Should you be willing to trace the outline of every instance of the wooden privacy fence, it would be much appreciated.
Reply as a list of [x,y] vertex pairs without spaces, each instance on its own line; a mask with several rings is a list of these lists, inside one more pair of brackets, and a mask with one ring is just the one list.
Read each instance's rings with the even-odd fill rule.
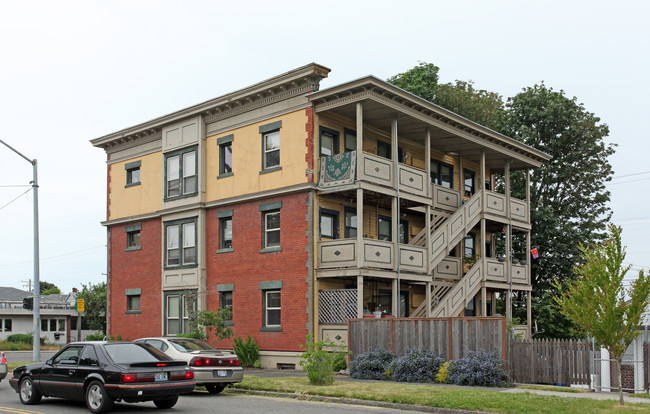
[[560,385],[581,384],[591,385],[591,366],[593,359],[590,343],[584,341],[568,340],[530,340],[510,339],[508,364],[513,381],[519,383],[534,383]]
[[450,317],[448,318],[427,318],[349,319],[348,324],[348,340],[349,348],[352,353],[352,358],[373,348],[378,347],[388,350],[399,356],[405,355],[407,349],[423,349],[436,351],[449,360],[463,358],[470,351],[477,351],[482,350],[500,355],[503,359],[507,361],[506,332],[505,317]]

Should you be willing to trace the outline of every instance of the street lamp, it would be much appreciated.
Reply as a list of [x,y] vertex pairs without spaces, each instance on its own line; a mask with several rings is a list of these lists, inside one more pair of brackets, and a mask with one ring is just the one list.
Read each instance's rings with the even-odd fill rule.
[[34,260],[34,270],[33,319],[33,361],[40,361],[40,297],[39,242],[38,211],[38,192],[37,169],[37,159],[31,160],[27,157],[0,139],[1,143],[30,163],[33,167],[33,179],[32,184],[34,200],[33,216]]

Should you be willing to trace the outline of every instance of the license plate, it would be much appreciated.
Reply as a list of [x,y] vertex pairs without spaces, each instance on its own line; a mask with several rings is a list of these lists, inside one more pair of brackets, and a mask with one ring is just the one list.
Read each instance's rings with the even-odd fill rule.
[[159,373],[155,373],[155,381],[166,381],[167,379],[167,373],[165,372],[161,372]]
[[216,372],[216,376],[221,377],[226,377],[227,375],[227,371],[223,370],[217,370]]

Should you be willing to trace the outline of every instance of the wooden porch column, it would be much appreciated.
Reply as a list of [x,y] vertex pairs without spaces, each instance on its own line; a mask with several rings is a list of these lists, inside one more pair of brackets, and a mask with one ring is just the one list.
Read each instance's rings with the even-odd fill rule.
[[357,102],[356,107],[356,154],[357,160],[356,164],[357,172],[357,178],[359,175],[359,171],[362,165],[363,143],[363,106],[361,102]]
[[363,189],[357,187],[356,194],[357,196],[356,203],[357,232],[356,239],[356,253],[357,267],[362,268],[364,263],[363,256],[363,238],[364,234],[363,205]]
[[[430,129],[428,128],[426,129],[425,146],[425,169],[427,178],[427,182],[431,183],[431,136]],[[429,194],[429,197],[433,197],[432,188],[431,184],[429,184],[427,190],[427,194]]]
[[393,252],[393,271],[399,271],[399,218],[398,197],[392,197],[391,202],[391,241],[394,247]]
[[506,320],[509,321],[512,319],[511,306],[511,290],[507,290],[506,293]]
[[357,318],[363,318],[363,300],[364,296],[363,287],[363,276],[357,276]]
[[528,291],[527,294],[527,324],[529,333],[532,334],[532,291]]
[[425,298],[426,308],[425,306],[426,311],[425,316],[427,317],[431,317],[431,301],[432,303],[431,287],[432,283],[430,282],[426,282],[426,287]]
[[481,289],[482,306],[481,307],[481,316],[485,317],[486,315],[487,317],[487,291],[485,286],[484,285]]
[[399,313],[399,296],[398,283],[397,279],[393,279],[392,282],[392,314],[398,317],[400,316]]

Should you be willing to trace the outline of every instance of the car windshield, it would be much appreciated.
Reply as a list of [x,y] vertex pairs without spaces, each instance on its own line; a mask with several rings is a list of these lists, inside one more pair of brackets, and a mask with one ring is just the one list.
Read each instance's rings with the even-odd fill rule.
[[170,340],[171,344],[178,350],[182,352],[202,351],[203,350],[216,351],[216,349],[206,342],[199,340],[195,340],[183,339],[179,338]]
[[150,345],[137,343],[117,343],[115,344],[108,344],[104,345],[104,348],[109,357],[116,363],[121,364],[127,364],[139,362],[153,362],[170,360],[170,358],[160,351]]

